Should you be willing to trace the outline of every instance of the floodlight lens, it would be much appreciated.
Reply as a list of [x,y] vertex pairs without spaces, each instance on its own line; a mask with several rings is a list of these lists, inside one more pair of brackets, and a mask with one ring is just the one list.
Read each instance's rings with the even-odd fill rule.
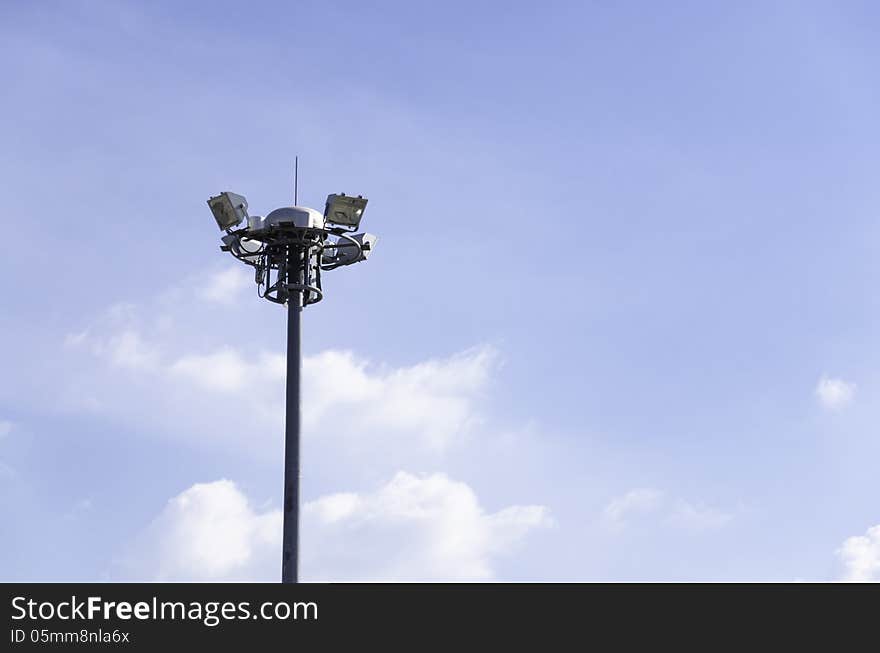
[[228,192],[224,192],[216,196],[210,198],[207,202],[220,229],[224,230],[233,228],[237,226],[248,217],[247,210],[247,201],[243,196]]
[[328,196],[325,207],[325,220],[331,223],[356,229],[360,221],[368,200],[362,197],[354,197],[343,194],[332,194]]

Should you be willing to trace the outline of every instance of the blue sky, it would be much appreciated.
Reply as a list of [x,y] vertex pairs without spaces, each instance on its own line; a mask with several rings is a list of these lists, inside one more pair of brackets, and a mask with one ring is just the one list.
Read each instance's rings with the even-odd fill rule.
[[304,576],[311,579],[686,580],[876,579],[880,565],[880,512],[876,495],[878,359],[875,338],[880,150],[877,7],[869,2],[619,3],[247,3],[7,2],[0,9],[0,61],[7,101],[0,105],[0,166],[9,246],[0,260],[0,350],[4,363],[0,384],[0,574],[4,580],[273,579],[277,576],[284,310],[258,299],[246,273],[224,256],[205,199],[222,190],[240,192],[259,215],[292,201],[292,157],[300,156],[300,203],[320,207],[327,193],[342,191],[370,198],[364,226],[382,239],[369,263],[326,275],[326,301],[305,311]]

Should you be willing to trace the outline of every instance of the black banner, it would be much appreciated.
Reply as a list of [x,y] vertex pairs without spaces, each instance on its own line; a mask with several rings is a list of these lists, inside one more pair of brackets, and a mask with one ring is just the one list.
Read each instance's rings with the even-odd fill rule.
[[464,643],[479,635],[497,642],[574,644],[612,637],[616,645],[689,639],[697,633],[714,633],[715,643],[741,641],[772,631],[799,637],[831,623],[833,614],[846,618],[845,636],[872,625],[880,605],[880,587],[875,585],[811,584],[774,585],[618,584],[303,584],[6,584],[2,585],[6,630],[0,650],[39,650],[45,648],[90,648],[154,650],[171,646],[232,647],[250,651],[254,646],[351,643],[366,645],[397,643],[419,648],[427,645]]

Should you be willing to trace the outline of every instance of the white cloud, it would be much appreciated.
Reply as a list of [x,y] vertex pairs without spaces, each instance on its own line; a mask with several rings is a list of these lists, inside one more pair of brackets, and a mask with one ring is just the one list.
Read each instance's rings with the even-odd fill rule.
[[241,292],[248,287],[253,286],[254,282],[253,274],[250,272],[251,268],[246,268],[240,264],[227,267],[215,273],[206,279],[200,292],[202,299],[224,305],[231,305],[237,300]]
[[68,334],[64,340],[64,345],[69,349],[85,348],[94,355],[108,362],[113,366],[139,372],[155,371],[161,363],[160,348],[155,343],[147,342],[141,333],[142,321],[135,304],[121,303],[110,306],[95,322],[92,326],[77,333]]
[[377,369],[348,351],[327,351],[304,360],[304,422],[307,429],[316,429],[331,423],[338,434],[379,433],[384,439],[395,438],[416,439],[426,447],[441,450],[480,422],[478,404],[497,358],[495,350],[489,346],[470,350],[445,359],[434,359],[413,365],[392,369]]
[[[530,530],[550,524],[546,509],[540,506],[512,506],[494,513],[485,513],[470,486],[441,474],[419,477],[401,471],[371,494],[341,493],[324,496],[304,506],[303,515],[301,571],[304,578],[322,580],[449,580],[484,580],[492,578],[495,557],[508,553]],[[255,511],[242,492],[230,481],[196,484],[171,500],[151,525],[124,565],[125,573],[157,580],[275,580],[279,574],[281,519],[280,510]]]
[[310,576],[318,579],[363,581],[376,580],[440,580],[447,581],[488,580],[494,576],[493,562],[497,556],[507,553],[531,530],[551,524],[545,507],[539,506],[512,506],[495,513],[485,513],[472,489],[465,483],[453,480],[442,474],[420,477],[401,471],[374,493],[357,495],[349,493],[327,496],[305,505],[305,531],[313,534],[303,562]]
[[259,387],[267,381],[275,385],[285,379],[285,358],[281,355],[262,353],[248,361],[241,352],[231,347],[225,347],[212,353],[201,355],[193,354],[183,356],[169,365],[168,370],[171,374],[184,379],[203,389],[223,393],[232,393],[244,390],[249,387]]
[[[190,320],[125,304],[111,308],[89,328],[66,338],[67,350],[89,352],[106,364],[99,368],[80,363],[61,395],[69,407],[92,412],[107,412],[140,422],[144,413],[138,407],[147,387],[154,411],[149,416],[154,427],[164,425],[176,435],[198,433],[200,437],[225,438],[253,448],[254,437],[270,437],[280,432],[283,423],[286,358],[282,353],[254,349],[252,344],[210,346],[211,339],[226,332],[214,328],[187,336],[167,323],[186,325],[195,332]],[[388,444],[396,466],[406,466],[405,451],[442,452],[482,422],[480,406],[499,357],[493,347],[483,346],[450,356],[392,368],[373,363],[349,351],[329,350],[303,358],[303,420],[305,436],[342,445],[353,456],[368,455],[378,442]],[[211,405],[211,411],[192,411],[194,405]],[[179,290],[170,301],[176,302],[186,294]],[[92,378],[82,378],[85,369]]]
[[[385,438],[399,434],[440,450],[479,423],[478,404],[498,355],[492,347],[480,347],[443,359],[433,359],[410,366],[389,369],[373,365],[349,351],[329,350],[303,358],[304,422],[306,429],[322,430],[332,423],[332,431],[341,437],[366,433],[381,433]],[[285,355],[264,352],[247,357],[240,349],[224,347],[211,353],[185,355],[167,365],[170,375],[209,392],[236,393],[252,388],[275,388],[280,398],[286,374]]]
[[822,406],[831,410],[836,410],[844,407],[853,401],[856,389],[856,385],[837,378],[831,378],[823,376],[819,381],[815,389],[815,395]]
[[260,513],[254,510],[243,493],[230,480],[221,480],[209,483],[197,483],[172,499],[139,540],[124,565],[125,573],[158,581],[267,580],[270,563],[279,563],[275,556],[280,542],[281,512],[277,510]]
[[848,537],[838,550],[837,554],[844,566],[843,580],[850,581],[880,581],[880,525],[875,525],[867,530],[865,535]]
[[663,496],[661,491],[651,488],[637,488],[611,500],[604,509],[604,515],[607,520],[615,524],[620,524],[626,521],[627,517],[633,514],[652,512],[660,506]]
[[[283,432],[285,355],[261,349],[264,341],[251,338],[253,331],[232,322],[240,313],[228,308],[219,329],[214,314],[211,324],[186,299],[195,289],[183,285],[143,308],[121,304],[67,340],[66,355],[74,357],[63,395],[66,407],[100,413],[129,422],[151,434],[202,439],[215,447],[238,446],[249,455],[277,460]],[[337,489],[342,482],[371,489],[397,469],[433,468],[451,447],[464,443],[483,423],[483,402],[499,358],[494,348],[485,345],[449,356],[393,367],[368,360],[349,351],[329,350],[303,358],[303,451],[314,486]],[[496,557],[506,554],[532,529],[549,523],[545,508],[538,506],[511,506],[495,512],[485,512],[469,485],[440,474],[420,477],[401,472],[374,491],[328,494],[303,507],[303,570],[313,579],[461,580],[493,578]],[[126,575],[165,580],[277,580],[281,529],[279,511],[256,509],[233,483],[222,481],[195,485],[171,500],[130,553]],[[279,346],[283,343],[283,317],[276,314]],[[236,331],[245,334],[233,346],[228,339]],[[83,354],[93,357],[94,365],[80,359]]]
[[154,370],[158,363],[158,355],[155,349],[145,343],[142,338],[137,332],[130,330],[125,330],[109,340],[107,344],[107,353],[112,363],[118,366],[136,370]]

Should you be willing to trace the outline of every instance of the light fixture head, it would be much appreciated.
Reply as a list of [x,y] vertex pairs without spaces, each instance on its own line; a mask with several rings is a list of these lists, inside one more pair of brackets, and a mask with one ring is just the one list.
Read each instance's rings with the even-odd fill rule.
[[210,198],[207,202],[213,214],[218,226],[222,230],[231,229],[239,225],[248,217],[247,208],[247,201],[243,196],[230,192],[223,192],[216,196]]
[[221,239],[225,246],[233,255],[247,263],[253,264],[260,259],[263,244],[259,241],[250,239],[234,234],[226,234]]
[[357,229],[368,201],[367,199],[360,196],[354,197],[341,194],[332,194],[327,197],[324,214],[325,220],[329,223],[351,228],[352,230]]
[[348,242],[346,238],[340,238],[335,249],[335,256],[329,262],[341,265],[347,265],[366,260],[370,255],[376,244],[378,237],[372,234],[364,233],[354,234],[349,237],[357,242],[360,247],[355,247],[353,243]]

